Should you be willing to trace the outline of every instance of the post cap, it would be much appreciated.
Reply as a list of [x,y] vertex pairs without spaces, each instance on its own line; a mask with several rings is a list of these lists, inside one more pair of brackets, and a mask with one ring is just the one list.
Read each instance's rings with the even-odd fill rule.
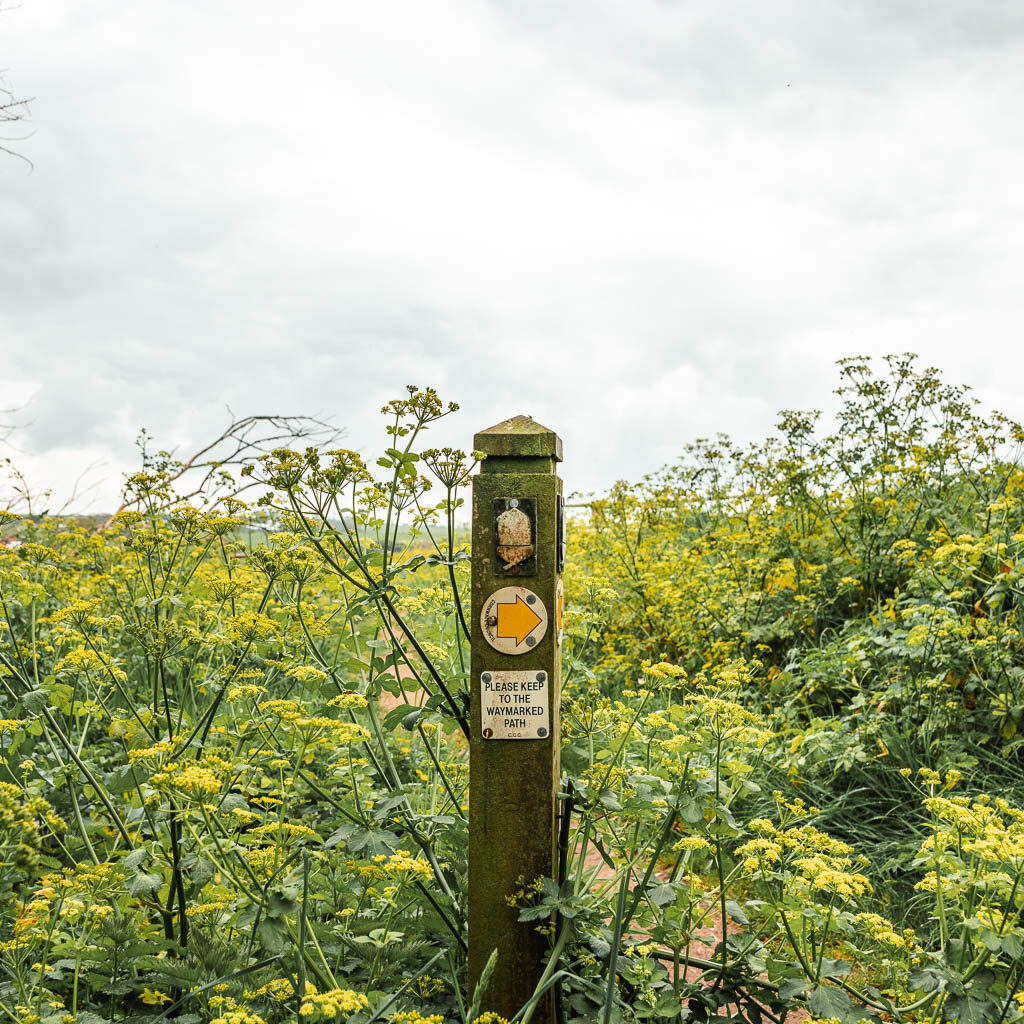
[[555,432],[535,421],[528,415],[517,415],[474,434],[474,449],[490,456],[544,457],[562,461],[562,441]]

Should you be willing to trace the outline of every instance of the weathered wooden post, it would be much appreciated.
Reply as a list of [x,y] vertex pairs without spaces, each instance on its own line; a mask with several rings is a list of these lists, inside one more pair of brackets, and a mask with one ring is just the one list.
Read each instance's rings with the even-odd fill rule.
[[[527,416],[516,416],[474,435],[474,449],[486,454],[473,486],[471,707],[469,857],[469,989],[471,996],[493,949],[498,951],[497,962],[481,1006],[510,1018],[532,994],[543,970],[549,940],[536,931],[536,922],[522,923],[507,899],[537,877],[556,877],[556,805],[560,764],[560,669],[564,535],[562,484],[555,467],[562,458],[561,438]],[[554,996],[549,992],[533,1014],[535,1024],[554,1022]]]

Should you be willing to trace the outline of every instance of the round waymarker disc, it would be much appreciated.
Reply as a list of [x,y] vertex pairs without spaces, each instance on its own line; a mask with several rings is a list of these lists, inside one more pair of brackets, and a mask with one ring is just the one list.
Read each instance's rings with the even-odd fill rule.
[[548,611],[538,595],[524,587],[511,586],[498,589],[485,600],[480,617],[480,624],[484,637],[493,649],[505,654],[518,655],[532,651],[545,636],[548,628]]

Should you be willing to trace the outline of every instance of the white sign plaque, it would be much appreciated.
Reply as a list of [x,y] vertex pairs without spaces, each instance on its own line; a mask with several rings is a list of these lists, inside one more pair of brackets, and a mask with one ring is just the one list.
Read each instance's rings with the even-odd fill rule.
[[536,670],[520,671],[490,671],[482,673],[480,679],[481,728],[483,739],[546,739],[550,734],[548,672]]

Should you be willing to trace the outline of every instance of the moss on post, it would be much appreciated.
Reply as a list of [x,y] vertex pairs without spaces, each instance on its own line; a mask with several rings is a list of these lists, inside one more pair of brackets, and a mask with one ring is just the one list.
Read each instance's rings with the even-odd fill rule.
[[[556,803],[560,770],[560,654],[555,590],[559,579],[558,527],[561,481],[554,471],[563,454],[559,436],[526,416],[516,416],[476,434],[473,447],[486,456],[474,481],[473,502],[471,709],[469,855],[469,993],[473,992],[493,949],[498,951],[497,962],[480,1007],[510,1018],[531,997],[544,968],[550,940],[536,930],[537,923],[519,923],[515,899],[536,878],[556,876]],[[544,738],[489,739],[484,736],[482,678],[507,671],[535,680],[543,674],[550,730]],[[495,510],[523,498],[535,500],[535,573],[509,576],[496,550]],[[542,636],[539,625],[532,645],[505,640],[517,653],[501,651],[501,618],[480,622],[485,606],[494,609],[496,593],[507,587],[526,588],[547,610],[548,625]],[[555,1021],[553,995],[549,992],[537,1008],[532,1021],[543,1024]],[[512,695],[512,700],[538,700],[534,694]]]

